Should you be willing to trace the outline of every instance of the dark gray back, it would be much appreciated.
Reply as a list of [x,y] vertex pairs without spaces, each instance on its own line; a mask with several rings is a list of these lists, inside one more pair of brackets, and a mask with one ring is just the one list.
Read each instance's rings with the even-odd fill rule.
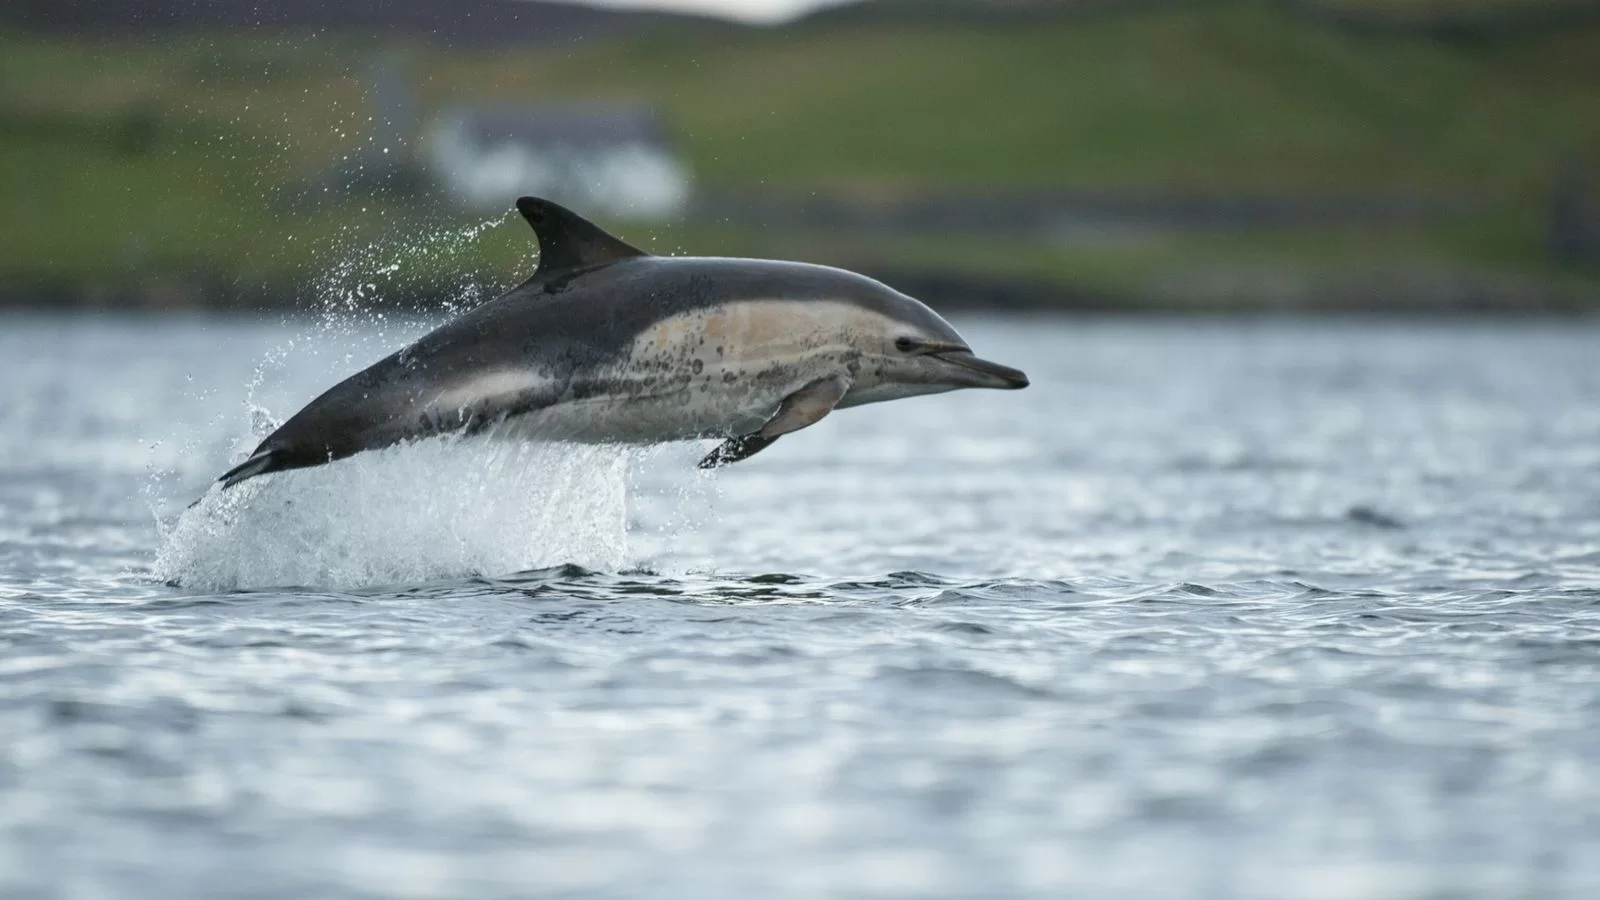
[[663,319],[695,310],[748,300],[827,301],[851,303],[902,322],[922,332],[960,340],[947,323],[923,304],[865,276],[835,268],[800,263],[743,259],[642,257],[567,276],[537,277],[423,337],[409,354],[453,370],[520,359],[539,367],[568,371],[601,363],[625,351],[639,333]]

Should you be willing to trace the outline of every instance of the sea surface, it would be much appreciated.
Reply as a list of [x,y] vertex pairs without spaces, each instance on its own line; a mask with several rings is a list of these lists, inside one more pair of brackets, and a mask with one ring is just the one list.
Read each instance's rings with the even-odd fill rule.
[[434,441],[215,493],[208,483],[308,398],[418,333],[427,322],[367,316],[299,320],[0,317],[0,898],[40,898],[1309,898],[1588,898],[1600,896],[1600,322],[1042,319],[956,321],[981,355],[1026,369],[1035,385],[1025,392],[964,392],[842,411],[745,462],[711,474],[693,469],[706,444],[645,451]]

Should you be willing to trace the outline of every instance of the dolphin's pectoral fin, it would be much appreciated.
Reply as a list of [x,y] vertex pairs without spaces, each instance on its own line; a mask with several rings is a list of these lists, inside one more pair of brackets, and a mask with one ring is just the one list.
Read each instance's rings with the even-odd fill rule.
[[784,399],[776,413],[755,434],[759,436],[774,439],[779,436],[796,431],[814,424],[827,415],[843,398],[849,389],[851,382],[845,375],[835,375],[810,382]]
[[785,398],[776,413],[756,432],[731,438],[720,445],[699,462],[698,467],[704,469],[717,468],[752,456],[774,443],[780,436],[810,426],[825,417],[844,397],[850,386],[850,380],[841,374],[811,382]]
[[703,469],[713,469],[749,458],[776,441],[776,437],[763,437],[757,433],[728,439],[701,460],[696,467]]

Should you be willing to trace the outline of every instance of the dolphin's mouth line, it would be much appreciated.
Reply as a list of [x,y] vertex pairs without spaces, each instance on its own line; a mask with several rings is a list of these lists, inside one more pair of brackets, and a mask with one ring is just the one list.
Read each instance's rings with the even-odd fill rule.
[[1027,387],[1030,383],[1026,374],[1019,370],[994,362],[977,357],[969,350],[954,350],[932,354],[936,358],[948,363],[999,379],[1004,382],[1003,389],[1019,389]]

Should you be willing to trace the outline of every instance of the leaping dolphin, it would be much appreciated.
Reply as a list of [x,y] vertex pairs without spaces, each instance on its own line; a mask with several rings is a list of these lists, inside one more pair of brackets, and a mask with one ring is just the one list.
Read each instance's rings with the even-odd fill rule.
[[1029,385],[1023,372],[978,358],[949,323],[922,303],[867,277],[837,268],[770,260],[656,257],[638,250],[558,204],[525,196],[516,205],[536,233],[540,251],[537,269],[529,281],[455,319],[318,396],[263,441],[248,458],[219,477],[225,488],[267,473],[321,465],[366,451],[428,436],[489,430],[525,439],[604,443],[643,443],[725,438],[699,465],[707,469],[749,458],[786,434],[814,424],[834,409],[965,388],[1019,389]]

